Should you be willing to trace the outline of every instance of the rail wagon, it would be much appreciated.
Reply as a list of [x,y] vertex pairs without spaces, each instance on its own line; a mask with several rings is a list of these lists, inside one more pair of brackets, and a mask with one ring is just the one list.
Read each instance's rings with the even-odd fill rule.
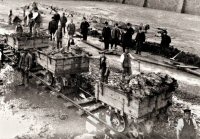
[[167,108],[171,105],[172,99],[172,92],[161,93],[157,95],[153,96],[148,96],[141,99],[136,98],[133,94],[129,96],[131,99],[128,98],[127,93],[120,90],[112,87],[104,83],[100,82],[97,82],[95,88],[95,98],[108,106],[109,106],[110,110],[110,121],[112,125],[118,132],[122,132],[126,131],[129,127],[135,126],[136,129],[145,131],[144,130],[145,124],[149,124],[148,125],[152,122],[151,119],[155,117],[162,112],[166,112]]
[[49,46],[49,37],[48,35],[34,36],[30,36],[29,34],[25,33],[21,35],[14,34],[8,35],[7,36],[7,44],[12,47],[12,48],[16,50],[28,49],[37,48],[35,49],[40,48],[44,48]]
[[65,53],[57,52],[53,54],[49,54],[44,51],[38,51],[37,53],[37,57],[36,59],[38,64],[42,66],[47,71],[45,77],[45,79],[49,85],[51,85],[55,84],[56,89],[59,91],[61,91],[64,86],[74,86],[76,81],[76,74],[77,74],[90,71],[89,70],[89,57],[85,55],[81,55],[74,52],[75,51]]

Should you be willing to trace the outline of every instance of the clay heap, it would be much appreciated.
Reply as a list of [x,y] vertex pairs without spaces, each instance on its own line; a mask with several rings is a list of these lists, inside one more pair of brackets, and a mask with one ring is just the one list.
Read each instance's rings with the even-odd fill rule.
[[[125,80],[122,80],[121,77],[122,73],[111,71],[111,75],[109,77],[108,83],[107,85],[112,88],[118,90],[129,93],[132,92],[132,95],[138,99],[143,98],[147,96],[151,96],[158,95],[161,93],[170,93],[176,90],[178,86],[177,80],[176,80],[168,75],[167,74],[159,73],[142,73],[137,75],[133,75],[129,77],[126,77]],[[84,88],[93,92],[94,90],[93,86],[94,86],[97,81],[100,80],[100,74],[98,68],[92,64],[90,64],[90,72],[88,73],[81,74],[81,79],[83,83],[84,81]]]
[[118,88],[126,92],[130,92],[131,91],[134,97],[135,96],[137,98],[143,98],[146,96],[151,96],[158,95],[162,93],[170,93],[174,91],[175,91],[178,86],[177,81],[173,78],[166,74],[158,73],[141,73],[143,74],[134,75],[127,78],[125,78],[125,81],[121,81],[118,86],[119,86]]

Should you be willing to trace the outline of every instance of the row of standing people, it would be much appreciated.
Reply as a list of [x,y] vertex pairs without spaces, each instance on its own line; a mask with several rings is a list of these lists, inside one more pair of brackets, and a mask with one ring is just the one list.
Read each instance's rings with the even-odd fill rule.
[[[107,21],[106,23],[105,21],[105,27],[103,28],[102,35],[104,43],[104,49],[107,50],[109,49],[109,45],[111,44],[111,49],[113,48],[113,44],[114,45],[116,49],[118,44],[119,46],[120,42],[120,38],[121,39],[123,50],[124,53],[125,51],[126,48],[131,48],[133,43],[132,42],[132,37],[134,33],[135,32],[133,28],[132,28],[130,23],[127,24],[127,27],[124,32],[121,32],[121,31],[118,26],[118,23],[116,23],[113,29],[110,28]],[[139,31],[136,36],[136,52],[137,54],[141,54],[141,47],[145,41],[145,34],[141,27],[140,26]]]
[[[66,28],[67,30],[67,31],[69,38],[68,44],[69,46],[69,41],[73,41],[73,37],[75,34],[76,30],[76,26],[73,22],[73,19],[71,19],[70,23],[66,26],[67,21],[67,17],[66,17],[64,12],[62,17],[60,17],[60,16],[57,12],[56,13],[52,18],[52,19],[49,23],[48,29],[50,34],[51,34],[51,42],[55,36],[56,40],[57,40],[57,49],[62,48],[62,41],[63,37],[66,32]],[[90,26],[85,17],[83,17],[83,21],[80,26],[82,35],[83,35],[83,40],[87,40],[88,31],[89,27]]]
[[[127,28],[123,31],[120,30],[117,23],[115,25],[113,29],[112,29],[109,27],[108,22],[105,22],[105,26],[102,31],[102,35],[104,43],[104,49],[107,50],[109,49],[109,45],[111,45],[111,49],[113,49],[113,46],[114,44],[116,49],[118,44],[119,45],[120,45],[120,41],[123,48],[123,52],[125,52],[125,49],[128,48],[130,48],[129,49],[133,47],[133,35],[135,32],[130,23],[127,23]],[[139,27],[138,31],[135,38],[136,46],[136,54],[142,55],[141,54],[142,47],[143,47],[146,40],[146,36],[143,25],[141,24]],[[160,50],[162,53],[166,53],[166,49],[168,49],[170,45],[171,41],[171,37],[168,35],[166,30],[163,30],[161,34],[161,37]]]

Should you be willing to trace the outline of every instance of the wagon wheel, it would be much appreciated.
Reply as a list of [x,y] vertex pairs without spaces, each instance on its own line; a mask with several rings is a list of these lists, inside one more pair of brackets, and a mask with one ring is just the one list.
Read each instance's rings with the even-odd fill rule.
[[119,132],[124,132],[126,129],[127,123],[127,119],[125,117],[120,115],[120,114],[113,112],[112,111],[110,118],[111,124],[114,129]]
[[51,86],[53,83],[53,77],[52,73],[48,71],[45,75],[45,78],[44,78],[48,85]]
[[54,82],[54,86],[57,91],[60,92],[62,91],[64,84],[63,86],[63,82],[62,77],[58,77],[54,79],[55,81]]

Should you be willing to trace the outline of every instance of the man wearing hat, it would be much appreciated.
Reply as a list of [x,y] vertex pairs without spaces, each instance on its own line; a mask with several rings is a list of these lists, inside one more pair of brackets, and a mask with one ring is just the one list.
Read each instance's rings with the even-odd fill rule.
[[136,41],[136,54],[142,55],[141,54],[141,49],[144,43],[146,38],[145,35],[144,31],[143,30],[141,25],[139,28],[139,30],[137,34],[135,39]]
[[100,58],[100,66],[101,78],[101,82],[103,82],[108,83],[108,79],[110,72],[108,61],[107,57],[106,57],[104,52],[103,52],[101,57]]
[[123,34],[122,41],[123,51],[124,53],[126,48],[131,48],[132,44],[133,45],[132,41],[132,37],[134,33],[134,29],[132,28],[130,23],[127,23],[127,27],[125,33]]
[[165,53],[168,48],[169,48],[171,42],[171,38],[168,34],[167,36],[167,32],[168,31],[164,30],[163,31],[161,34],[161,44],[160,42],[161,52],[164,53]]
[[64,32],[64,35],[66,31],[65,31],[67,20],[67,16],[66,18],[65,13],[63,13],[62,17],[60,19],[61,27]]
[[122,79],[126,78],[124,77],[126,76],[130,76],[132,74],[131,63],[131,59],[136,59],[129,53],[129,49],[127,48],[126,48],[124,53],[122,54],[120,58],[120,62],[121,62],[123,70],[123,74]]
[[85,40],[87,40],[88,30],[89,26],[90,26],[85,17],[83,17],[83,21],[80,26],[81,32],[81,33],[83,36],[83,40],[87,41]]
[[28,51],[27,49],[23,49],[20,53],[20,58],[18,68],[21,70],[22,74],[22,85],[26,85],[24,86],[27,87],[29,82],[29,72],[32,66],[33,59],[31,54],[31,50]]
[[191,113],[191,111],[189,107],[188,106],[185,110],[184,108],[184,117],[178,120],[177,129],[177,139],[197,139],[197,135],[196,132],[197,126],[196,121],[192,118]]
[[51,36],[51,42],[55,33],[58,28],[58,25],[53,16],[52,19],[49,23],[48,28],[48,30]]
[[102,36],[104,40],[104,44],[105,48],[103,49],[108,50],[109,48],[109,44],[111,40],[111,30],[109,26],[108,27],[108,23],[106,20],[105,24],[105,28],[104,26],[102,33]]
[[59,24],[58,28],[54,36],[56,38],[57,44],[57,49],[63,48],[62,47],[62,41],[63,35],[62,30],[62,26]]

